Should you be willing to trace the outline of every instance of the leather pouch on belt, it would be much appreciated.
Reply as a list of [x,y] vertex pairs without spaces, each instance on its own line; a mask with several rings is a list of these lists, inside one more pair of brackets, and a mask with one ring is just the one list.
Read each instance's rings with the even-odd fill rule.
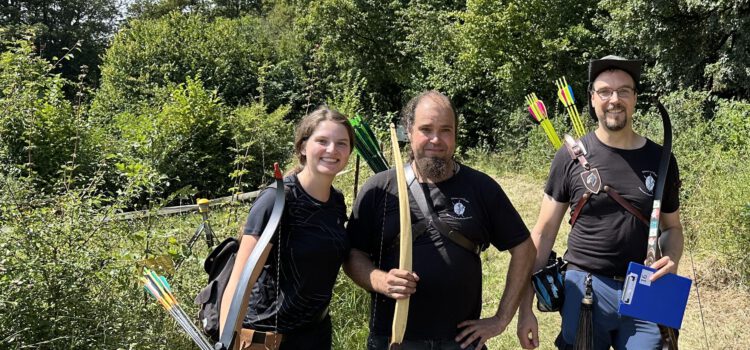
[[278,350],[281,344],[282,336],[283,335],[271,332],[262,332],[251,329],[245,329],[243,328],[240,333],[239,338],[238,345],[234,350]]

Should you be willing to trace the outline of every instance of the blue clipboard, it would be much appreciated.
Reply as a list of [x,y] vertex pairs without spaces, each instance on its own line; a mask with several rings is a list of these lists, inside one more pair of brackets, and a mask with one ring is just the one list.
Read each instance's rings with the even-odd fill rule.
[[686,307],[692,280],[672,273],[663,276],[655,281],[650,281],[649,278],[656,270],[631,261],[626,275],[618,311],[622,315],[656,323],[676,329],[680,329]]

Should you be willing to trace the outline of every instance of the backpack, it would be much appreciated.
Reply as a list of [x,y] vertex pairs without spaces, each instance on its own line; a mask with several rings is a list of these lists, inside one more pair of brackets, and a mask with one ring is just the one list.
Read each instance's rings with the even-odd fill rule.
[[197,295],[194,302],[201,307],[198,314],[203,332],[215,341],[219,341],[220,334],[219,330],[220,320],[221,301],[232,272],[236,255],[239,248],[239,242],[236,238],[230,237],[221,242],[209,255],[204,262],[204,269],[208,275],[208,284]]

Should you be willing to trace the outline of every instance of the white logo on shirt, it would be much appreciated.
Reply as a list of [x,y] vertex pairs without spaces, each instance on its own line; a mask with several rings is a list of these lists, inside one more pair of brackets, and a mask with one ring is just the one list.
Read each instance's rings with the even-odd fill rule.
[[462,216],[465,210],[465,206],[462,203],[458,202],[456,203],[454,203],[454,208],[453,206],[454,213],[455,213],[460,216]]
[[654,171],[647,170],[642,171],[643,180],[645,185],[645,190],[639,185],[639,190],[643,193],[649,196],[653,196],[653,191],[656,183],[657,175]]
[[467,214],[467,210],[470,203],[466,199],[462,198],[454,198],[456,197],[450,199],[453,207],[453,213],[448,214],[456,214],[450,216],[461,219],[467,219],[472,218],[463,215]]

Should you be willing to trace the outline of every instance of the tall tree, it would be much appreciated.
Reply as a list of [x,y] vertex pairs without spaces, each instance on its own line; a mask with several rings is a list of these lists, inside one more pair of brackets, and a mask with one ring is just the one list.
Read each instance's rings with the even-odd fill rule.
[[[272,8],[276,1],[251,0],[136,0],[131,2],[128,8],[128,17],[132,19],[156,19],[167,15],[172,12],[200,14],[207,17],[217,17],[236,18],[248,14],[259,14],[263,13],[264,7],[268,8]],[[269,2],[272,4],[264,4]]]
[[85,71],[84,66],[88,67],[87,81],[93,86],[98,81],[100,56],[109,43],[109,39],[116,29],[119,13],[117,0],[91,0],[83,1],[65,0],[53,1],[31,0],[9,0],[0,5],[0,25],[13,36],[26,31],[32,26],[38,31],[35,44],[40,56],[50,60],[63,57],[70,51],[74,58],[60,63],[59,69],[64,77],[75,81],[81,73]]
[[603,28],[610,43],[627,54],[644,58],[650,68],[648,80],[654,82],[656,89],[671,91],[688,87],[700,90],[704,89],[723,97],[750,97],[750,72],[746,69],[750,58],[750,0],[689,0],[669,1],[665,0],[651,1],[635,0],[621,1],[605,0],[600,4],[609,11],[596,21]]

